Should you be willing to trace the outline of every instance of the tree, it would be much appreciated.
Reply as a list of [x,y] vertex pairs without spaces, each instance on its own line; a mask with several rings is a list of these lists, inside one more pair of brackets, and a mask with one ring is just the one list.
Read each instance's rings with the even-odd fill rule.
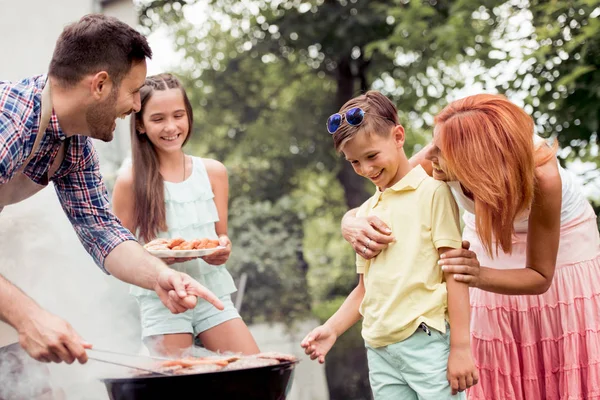
[[[211,5],[211,17],[207,23],[216,26],[222,25],[216,19],[227,17],[230,32],[245,53],[259,57],[274,57],[290,65],[305,65],[317,76],[330,78],[336,83],[335,95],[325,109],[325,116],[335,112],[346,101],[360,92],[369,89],[372,83],[379,79],[379,86],[396,100],[399,108],[412,119],[420,119],[422,114],[429,116],[438,110],[447,92],[460,83],[460,79],[451,66],[475,59],[475,54],[486,63],[486,49],[491,48],[488,38],[495,21],[477,17],[501,2],[490,0],[483,2],[471,0],[458,1],[440,0],[419,1],[399,0],[348,1],[344,0],[294,1],[258,1],[244,4],[234,0],[212,0]],[[180,30],[181,47],[189,49],[194,40],[189,33],[195,28],[182,23],[184,6],[195,2],[159,0],[150,2],[142,8],[141,24],[151,27],[160,21],[186,27]],[[363,180],[355,175],[348,163],[340,163],[337,177],[344,188],[347,205],[352,208],[360,205],[369,195]]]
[[[177,47],[184,57],[181,67],[195,111],[196,128],[193,143],[202,154],[214,155],[228,166],[231,178],[231,225],[235,257],[230,264],[235,271],[249,273],[250,285],[242,311],[244,316],[254,320],[293,319],[305,312],[306,299],[297,294],[310,293],[314,312],[321,318],[327,318],[356,283],[352,251],[339,235],[339,221],[345,209],[361,204],[373,189],[336,155],[324,126],[327,117],[353,96],[372,87],[383,91],[397,102],[403,122],[411,133],[406,149],[425,141],[419,127],[431,123],[431,116],[444,105],[446,93],[462,83],[454,66],[460,63],[485,63],[474,58],[489,48],[490,19],[481,18],[497,2],[459,1],[312,1],[308,2],[282,1],[243,2],[228,0],[209,1],[208,19],[195,26],[182,17],[194,1],[151,1],[142,10],[141,21],[149,28],[166,23],[173,30]],[[367,365],[358,325],[331,354],[327,367],[332,399],[367,398],[369,393],[365,368],[350,377],[340,374],[341,365]]]
[[562,146],[580,147],[590,141],[596,141],[600,119],[600,19],[600,3],[596,0],[577,0],[565,2],[542,0],[530,1],[529,9],[534,29],[527,38],[534,43],[533,53],[523,61],[530,66],[521,72],[520,79],[515,82],[516,89],[523,85],[524,80],[534,81],[533,86],[523,88],[530,91],[529,103],[533,105],[538,122],[548,135],[556,135]]

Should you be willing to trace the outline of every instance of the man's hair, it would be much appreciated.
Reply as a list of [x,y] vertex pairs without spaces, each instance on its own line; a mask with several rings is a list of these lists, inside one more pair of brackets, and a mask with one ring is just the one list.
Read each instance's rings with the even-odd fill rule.
[[364,121],[358,126],[353,126],[347,123],[345,118],[342,124],[333,136],[334,146],[337,151],[341,151],[345,143],[361,132],[376,133],[374,134],[385,135],[391,133],[391,128],[399,124],[396,106],[384,95],[377,91],[371,90],[364,94],[354,98],[345,103],[338,113],[342,114],[355,107],[359,107],[365,112]]
[[100,14],[90,14],[83,17],[78,21],[67,26],[58,38],[49,68],[49,75],[60,80],[63,84],[70,86],[80,82],[84,76],[102,71],[106,71],[117,87],[123,78],[130,70],[134,62],[140,62],[152,56],[152,52],[144,36],[128,25],[118,19]]

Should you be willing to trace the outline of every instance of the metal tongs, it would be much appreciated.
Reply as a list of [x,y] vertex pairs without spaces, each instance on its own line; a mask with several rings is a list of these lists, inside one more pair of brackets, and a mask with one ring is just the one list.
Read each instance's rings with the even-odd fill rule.
[[[95,348],[91,348],[86,351],[91,351],[99,353],[112,354],[126,357],[139,358],[143,358],[148,360],[161,361],[170,361],[173,359],[169,358],[159,357],[142,355],[125,353]],[[89,359],[92,360],[120,366],[147,372],[164,376],[171,376],[174,374],[167,372],[162,372],[148,368],[144,368],[128,364],[112,361],[107,360],[99,358],[88,356]]]

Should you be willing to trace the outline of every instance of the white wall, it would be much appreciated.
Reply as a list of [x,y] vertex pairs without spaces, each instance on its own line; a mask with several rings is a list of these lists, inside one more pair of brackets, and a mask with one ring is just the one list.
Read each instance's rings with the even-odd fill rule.
[[[86,14],[99,11],[115,17],[132,26],[137,25],[137,15],[132,0],[119,0],[108,3],[106,7],[102,9],[96,0],[0,0],[0,47],[4,56],[0,64],[0,80],[9,81],[19,80],[27,77],[46,73],[51,59],[56,40],[66,25],[76,21]],[[109,143],[94,140],[101,159],[101,173],[105,176],[110,187],[116,171],[130,149],[129,132],[129,117],[125,120],[118,120],[114,140]]]
[[17,80],[32,75],[42,74],[46,72],[48,67],[56,40],[65,25],[78,19],[82,16],[93,11],[94,4],[92,0],[56,0],[52,1],[42,0],[0,0],[0,13],[1,17],[0,30],[0,48],[2,49],[3,59],[0,63],[0,80]]

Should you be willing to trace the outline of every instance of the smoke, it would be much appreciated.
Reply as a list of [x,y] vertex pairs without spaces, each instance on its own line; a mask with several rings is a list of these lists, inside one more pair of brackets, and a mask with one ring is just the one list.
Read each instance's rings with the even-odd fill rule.
[[[103,273],[84,250],[62,210],[54,192],[54,188],[50,186],[29,199],[16,205],[5,207],[0,216],[0,273],[20,288],[47,310],[67,320],[84,339],[98,348],[137,354],[141,347],[138,308],[133,298],[128,294],[128,285]],[[129,376],[130,371],[125,368],[106,364],[90,360],[86,365],[47,364],[50,380],[56,399],[91,400],[106,400],[108,396],[101,378]],[[5,370],[0,370],[0,388],[11,387],[13,391],[20,391],[15,396],[30,400],[29,389],[48,379],[45,373],[30,366],[40,364],[26,357],[20,362],[25,362],[26,373],[17,380]],[[18,341],[17,333],[10,327],[0,321],[0,347]],[[111,356],[89,352],[90,356],[123,362]],[[14,368],[12,364],[5,362],[3,369]]]

